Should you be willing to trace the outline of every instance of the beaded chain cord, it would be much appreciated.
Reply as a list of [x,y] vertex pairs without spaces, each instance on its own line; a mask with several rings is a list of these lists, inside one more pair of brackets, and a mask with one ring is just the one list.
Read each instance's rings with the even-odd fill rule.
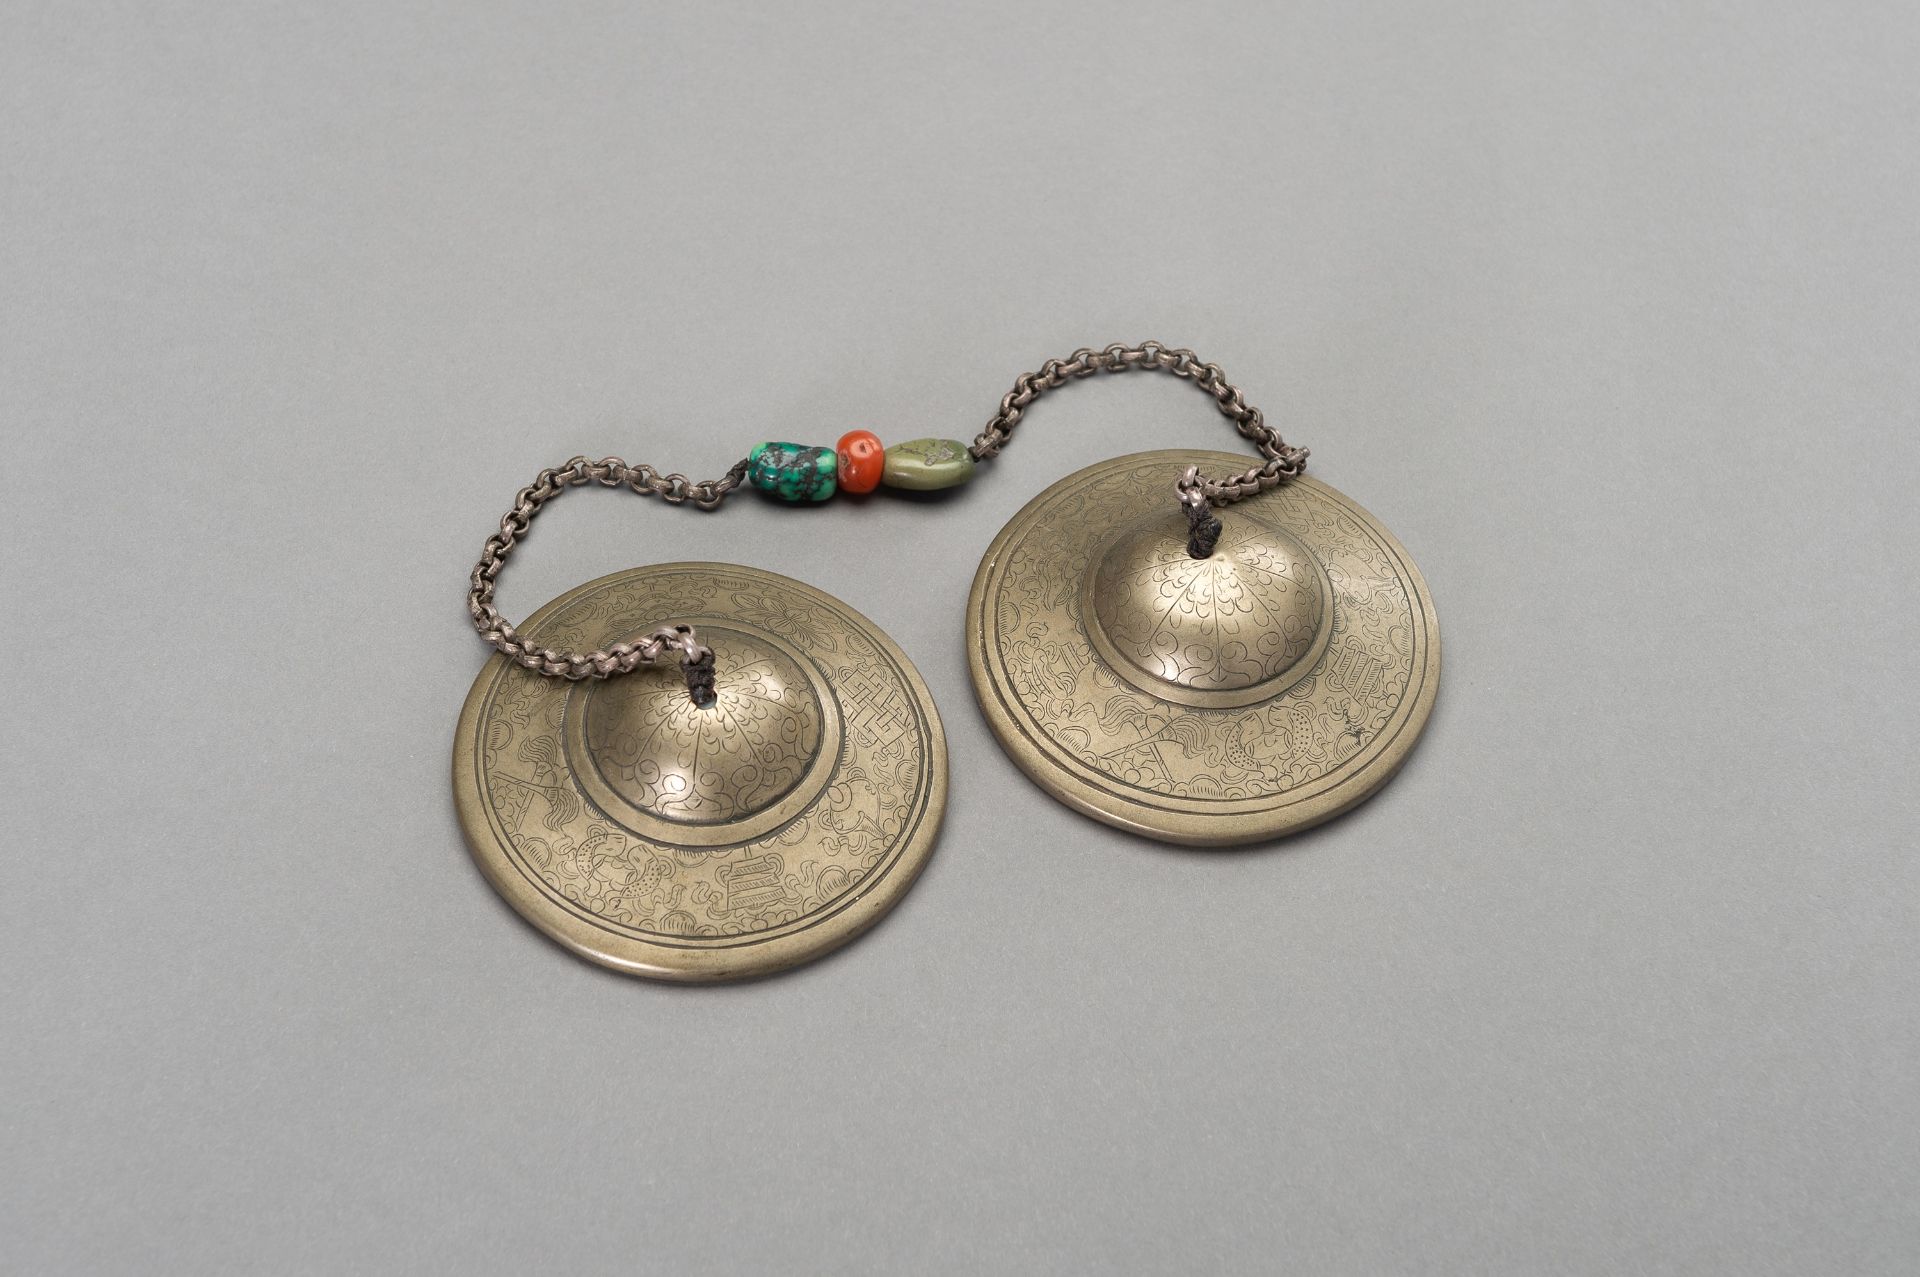
[[582,456],[543,471],[517,495],[470,575],[468,610],[479,636],[509,659],[542,675],[572,680],[606,678],[657,662],[668,653],[678,654],[692,703],[703,708],[714,703],[714,655],[688,625],[660,625],[638,640],[586,653],[561,651],[530,642],[499,611],[493,601],[498,573],[542,506],[569,488],[592,482],[707,510],[717,509],[731,491],[744,482],[778,500],[795,503],[826,501],[839,492],[868,495],[880,487],[934,492],[963,484],[1006,447],[1030,403],[1048,390],[1097,373],[1160,370],[1194,383],[1265,457],[1264,463],[1216,480],[1190,466],[1173,487],[1189,526],[1188,553],[1197,559],[1211,556],[1222,527],[1212,509],[1264,491],[1304,471],[1308,450],[1288,445],[1215,365],[1203,362],[1191,351],[1147,343],[1080,349],[1064,360],[1049,359],[1036,371],[1022,374],[1001,401],[998,412],[969,445],[952,439],[922,438],[887,446],[870,430],[853,429],[832,447],[761,442],[719,479],[701,481],[608,457],[595,463]]

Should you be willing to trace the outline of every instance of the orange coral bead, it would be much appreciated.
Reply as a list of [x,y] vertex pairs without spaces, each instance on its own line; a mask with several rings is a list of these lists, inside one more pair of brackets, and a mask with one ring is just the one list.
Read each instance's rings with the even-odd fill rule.
[[865,430],[854,430],[842,436],[836,446],[839,466],[838,483],[843,491],[858,494],[870,493],[880,484],[885,466],[885,448],[876,434]]

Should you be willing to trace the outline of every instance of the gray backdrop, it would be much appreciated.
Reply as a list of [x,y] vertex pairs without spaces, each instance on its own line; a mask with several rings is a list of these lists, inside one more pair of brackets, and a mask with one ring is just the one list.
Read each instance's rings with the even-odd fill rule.
[[[1815,5],[832,6],[76,6],[14,2],[0,59],[0,419],[6,492],[0,923],[0,1266],[15,1271],[1115,1271],[1903,1273],[1920,1263],[1920,1041],[1916,1041],[1914,584],[1920,116],[1911,10]],[[1245,853],[1182,852],[1119,835],[1050,803],[998,751],[973,707],[960,638],[966,584],[995,530],[1041,488],[1091,460],[1149,447],[1234,445],[1203,397],[1172,379],[1100,379],[1043,402],[1015,447],[956,500],[793,511],[747,497],[706,518],[595,490],[553,509],[502,590],[511,615],[593,576],[659,558],[714,556],[795,575],[865,610],[916,659],[946,716],[954,766],[947,830],[926,877],[867,939],[808,969],[743,988],[669,989],[602,973],[546,942],[497,901],[462,849],[446,782],[454,715],[484,656],[460,604],[466,570],[515,487],[578,450],[713,476],[760,438],[972,436],[1016,374],[1077,346],[1154,337],[1215,359],[1418,557],[1438,599],[1448,662],[1438,713],[1406,772],[1368,806],[1312,834]]]

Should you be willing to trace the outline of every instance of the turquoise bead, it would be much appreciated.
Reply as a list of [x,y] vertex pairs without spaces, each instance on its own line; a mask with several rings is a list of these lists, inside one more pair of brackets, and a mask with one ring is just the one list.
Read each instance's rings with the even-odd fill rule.
[[831,498],[836,490],[837,454],[833,448],[804,446],[783,442],[764,442],[754,447],[748,455],[748,478],[754,487],[787,502],[819,502]]
[[896,444],[886,449],[882,482],[891,487],[913,490],[938,490],[966,483],[973,475],[976,462],[963,443],[953,440],[927,438]]

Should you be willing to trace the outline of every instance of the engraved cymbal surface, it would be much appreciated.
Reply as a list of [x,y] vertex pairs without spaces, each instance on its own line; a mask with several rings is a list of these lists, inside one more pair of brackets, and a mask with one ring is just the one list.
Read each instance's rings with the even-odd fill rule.
[[665,678],[620,678],[589,684],[581,717],[585,728],[581,765],[592,766],[626,801],[665,820],[694,824],[724,824],[762,810],[796,786],[821,747],[823,708],[819,697],[795,661],[768,643],[749,634],[709,626],[701,631],[702,640],[716,651],[716,704],[705,708],[694,705],[680,682]]
[[1239,690],[1268,681],[1297,665],[1321,633],[1326,604],[1322,575],[1305,550],[1291,537],[1247,519],[1233,519],[1211,558],[1193,559],[1178,521],[1152,515],[1143,527],[1117,540],[1100,559],[1093,580],[1094,619],[1119,654],[1132,666],[1179,685],[1214,690]]
[[1278,837],[1334,816],[1377,790],[1407,758],[1437,695],[1440,653],[1437,620],[1425,583],[1403,547],[1368,513],[1326,484],[1305,476],[1224,509],[1222,542],[1207,561],[1186,556],[1184,522],[1169,499],[1172,483],[1187,465],[1231,469],[1244,460],[1231,454],[1166,451],[1117,458],[1085,469],[1046,490],[1011,520],[983,557],[968,603],[967,641],[976,694],[993,732],[1021,768],[1067,805],[1111,824],[1166,841],[1218,846]]
[[1114,539],[1088,576],[1083,608],[1091,641],[1113,671],[1141,690],[1188,704],[1226,706],[1267,699],[1312,668],[1329,639],[1330,587],[1316,560],[1290,535],[1255,519],[1223,512],[1223,533],[1212,557],[1197,559],[1188,554],[1185,524],[1160,512],[1149,514],[1139,527]]
[[497,657],[477,677],[457,729],[453,762],[456,807],[476,861],[502,896],[537,927],[581,956],[630,973],[678,981],[713,981],[765,974],[817,957],[864,931],[905,892],[929,855],[944,811],[947,778],[944,736],[930,694],[905,656],[865,618],[830,596],[788,578],[732,564],[668,564],[635,569],[580,586],[538,611],[526,628],[546,644],[605,646],[666,618],[692,623],[716,655],[715,705],[693,707],[676,667],[647,668],[615,679],[574,683],[540,677]]

